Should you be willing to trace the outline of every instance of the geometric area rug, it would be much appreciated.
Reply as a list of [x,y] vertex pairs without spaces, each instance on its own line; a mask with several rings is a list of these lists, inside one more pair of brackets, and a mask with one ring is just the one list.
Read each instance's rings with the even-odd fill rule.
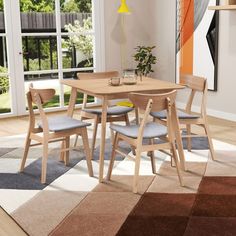
[[136,205],[127,218],[119,230],[117,235],[121,236],[126,235],[164,235],[183,235],[188,236],[199,235],[236,235],[236,177],[222,177],[204,176],[202,179],[196,194],[188,194],[184,193],[180,194],[158,193],[148,192],[144,193],[140,200]]
[[[55,154],[50,155],[52,166],[48,171],[47,185],[42,186],[36,181],[32,181],[33,178],[40,180],[39,176],[35,175],[40,167],[40,149],[32,148],[26,167],[29,171],[25,184],[13,177],[17,172],[22,154],[22,146],[7,146],[7,140],[0,140],[0,189],[0,205],[24,230],[29,235],[35,236],[52,235],[105,235],[188,235],[236,235],[236,146],[213,140],[216,152],[216,161],[210,160],[206,143],[202,139],[202,147],[198,142],[192,152],[185,152],[187,171],[183,173],[184,188],[179,186],[176,169],[170,165],[169,157],[159,152],[155,152],[157,171],[156,175],[152,175],[150,159],[144,152],[142,156],[138,190],[138,194],[132,194],[132,183],[134,167],[133,162],[127,158],[123,159],[118,157],[115,163],[111,181],[105,181],[99,184],[97,177],[99,168],[97,158],[99,151],[99,146],[95,152],[95,159],[92,163],[95,177],[92,178],[88,176],[86,164],[82,151],[71,151],[70,156],[71,164],[68,169],[57,160]],[[107,151],[104,171],[106,175],[109,162],[110,151]],[[24,141],[24,136],[11,139],[11,143],[20,143]],[[51,148],[57,150],[57,145]],[[122,147],[127,150],[127,145]]]
[[[184,177],[185,187],[181,188],[178,184],[178,180],[174,168],[171,168],[169,160],[164,161],[158,171],[157,176],[141,176],[140,181],[139,194],[137,195],[130,193],[132,184],[132,176],[113,176],[113,183],[99,184],[87,197],[84,201],[71,212],[57,228],[52,231],[52,235],[65,235],[66,231],[70,235],[112,235],[127,236],[131,235],[144,236],[153,236],[157,235],[164,236],[183,235],[187,236],[230,235],[236,235],[236,149],[229,151],[216,151],[217,162],[214,162],[209,159],[205,162],[197,160],[192,156],[194,161],[188,161],[192,157],[187,156],[187,163],[188,171],[183,173]],[[94,226],[91,230],[89,226],[90,222]],[[83,226],[77,226],[80,222]],[[203,158],[203,151],[201,155]]]
[[[184,175],[185,188],[179,187],[177,177],[174,170],[166,167],[170,167],[169,161],[164,162],[158,171],[158,175],[153,178],[150,176],[142,176],[140,179],[139,195],[130,194],[132,181],[129,176],[113,176],[113,183],[105,183],[110,186],[104,186],[104,184],[99,184],[87,197],[80,205],[76,207],[52,233],[52,235],[70,235],[112,235],[127,236],[131,235],[144,236],[153,236],[158,235],[162,236],[183,235],[187,236],[230,235],[236,235],[236,178],[235,174],[236,162],[236,150],[231,151],[217,151],[218,162],[209,161],[205,163],[201,162],[187,162],[189,170]],[[90,222],[94,228],[89,228]],[[78,226],[80,222],[83,226]]]

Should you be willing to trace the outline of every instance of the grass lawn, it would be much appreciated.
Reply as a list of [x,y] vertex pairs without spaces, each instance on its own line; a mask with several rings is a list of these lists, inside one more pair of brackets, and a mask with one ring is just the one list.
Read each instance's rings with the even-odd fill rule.
[[11,103],[9,93],[3,93],[5,94],[0,94],[0,113],[7,113],[11,112],[10,106],[11,108],[10,101]]

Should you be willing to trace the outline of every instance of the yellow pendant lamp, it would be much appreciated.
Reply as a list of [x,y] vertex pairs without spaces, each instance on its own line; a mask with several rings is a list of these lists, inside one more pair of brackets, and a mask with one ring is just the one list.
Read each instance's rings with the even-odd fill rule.
[[121,0],[121,4],[118,10],[118,13],[122,14],[126,13],[124,14],[128,14],[131,13],[126,3],[126,0]]

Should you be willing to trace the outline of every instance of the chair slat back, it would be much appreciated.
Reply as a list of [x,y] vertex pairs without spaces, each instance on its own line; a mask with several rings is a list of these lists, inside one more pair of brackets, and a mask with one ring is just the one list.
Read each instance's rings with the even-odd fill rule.
[[168,104],[171,105],[175,102],[177,92],[176,93],[176,90],[173,91],[168,93],[158,94],[147,94],[131,93],[129,96],[129,98],[136,108],[138,108],[143,111],[146,110],[147,105],[150,99],[151,101],[152,99],[152,106],[151,111],[154,112],[165,110],[168,108]]
[[48,123],[46,115],[43,109],[42,105],[52,99],[52,98],[55,94],[55,89],[37,89],[33,88],[33,84],[30,84],[28,93],[27,94],[28,107],[29,111],[30,123],[30,130],[33,131],[35,126],[35,116],[33,107],[33,103],[37,105],[39,111],[41,122],[42,122],[43,132],[48,133],[49,131]]
[[207,89],[207,80],[206,78],[193,75],[182,75],[181,77],[181,81],[189,88],[192,90],[189,97],[186,105],[186,109],[185,109],[187,113],[191,113],[192,111],[192,106],[196,92],[200,92],[202,94],[201,111],[201,115],[204,116],[205,116],[206,112],[206,107]]
[[27,96],[27,100],[29,113],[30,125],[29,125],[31,132],[35,126],[35,116],[33,108],[33,103],[31,93],[29,90],[26,95]]
[[30,87],[29,90],[31,94],[32,102],[36,104],[38,104],[37,97],[35,96],[39,95],[41,102],[41,104],[43,104],[47,102],[52,99],[55,94],[55,89],[37,89]]
[[77,73],[77,75],[78,79],[82,80],[89,79],[104,79],[113,77],[117,77],[119,76],[119,72],[117,71],[110,71],[106,72],[100,72],[84,73]]
[[203,92],[205,90],[206,82],[206,78],[193,75],[183,74],[185,75],[181,75],[180,81],[184,84],[189,88],[196,91]]

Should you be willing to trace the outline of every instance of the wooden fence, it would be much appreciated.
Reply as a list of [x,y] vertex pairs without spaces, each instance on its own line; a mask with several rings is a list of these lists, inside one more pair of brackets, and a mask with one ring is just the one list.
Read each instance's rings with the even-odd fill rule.
[[[28,13],[21,13],[21,23],[22,31],[27,32],[48,31],[57,29],[56,28],[56,18],[54,13],[46,13],[30,12]],[[90,13],[61,13],[61,25],[63,30],[65,25],[70,23],[73,24],[75,20],[79,20],[82,23],[84,19],[88,19],[87,18],[92,16],[92,14]],[[4,13],[0,11],[0,31],[4,31]]]

